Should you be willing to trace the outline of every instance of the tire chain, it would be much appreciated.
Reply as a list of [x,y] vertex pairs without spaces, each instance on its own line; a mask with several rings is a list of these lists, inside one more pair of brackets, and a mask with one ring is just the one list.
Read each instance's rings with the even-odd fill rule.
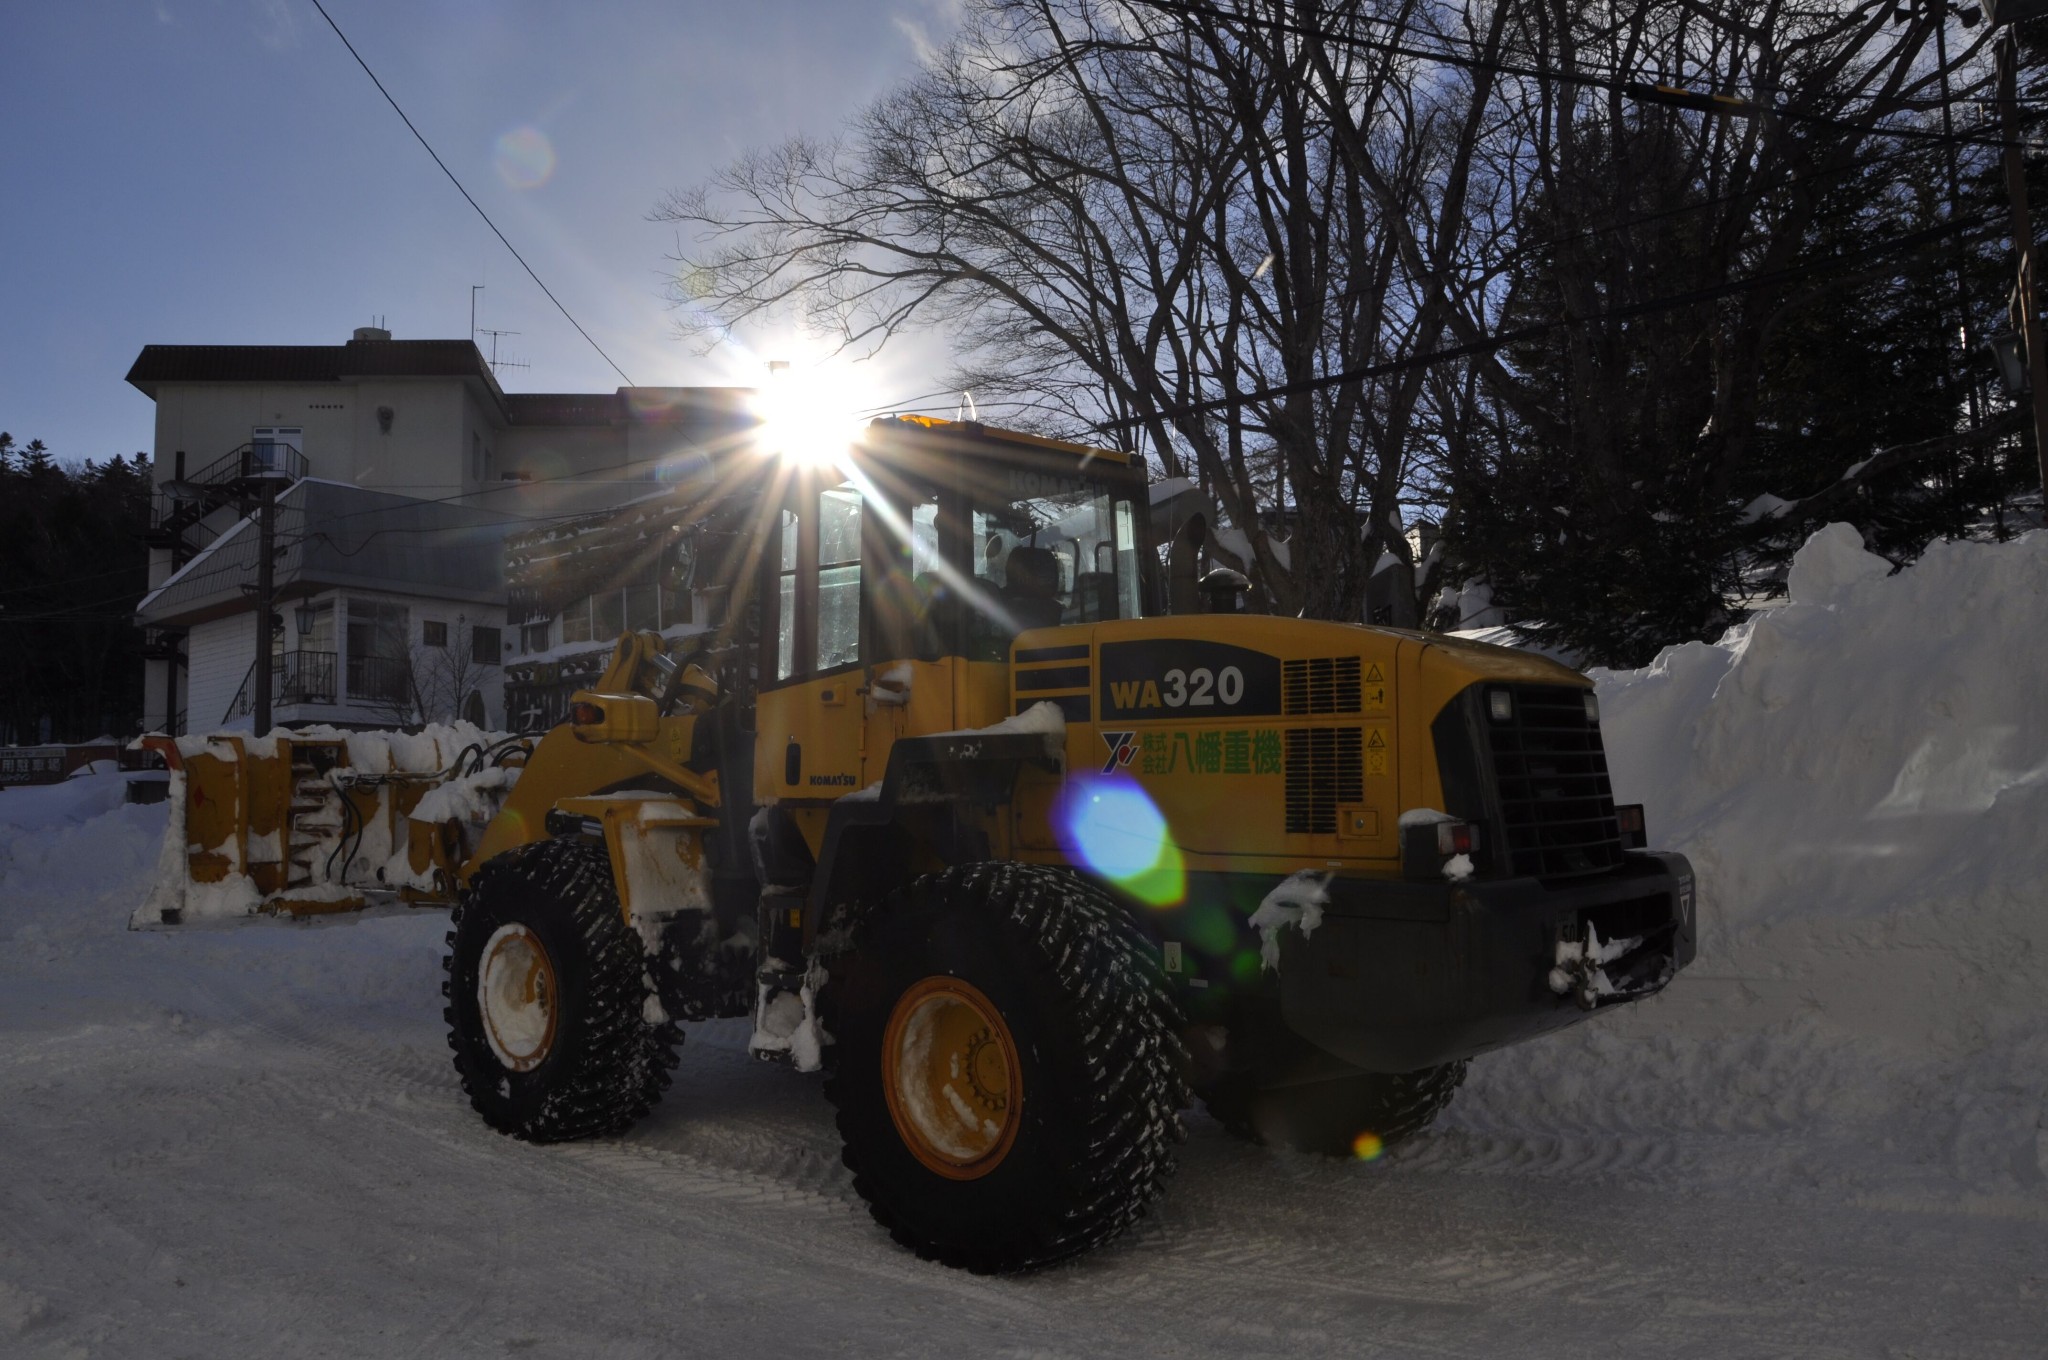
[[[1082,1197],[1031,1264],[1040,1265],[1071,1256],[1120,1235],[1161,1194],[1177,1163],[1176,1147],[1187,1136],[1179,1112],[1190,1103],[1179,1015],[1148,941],[1114,899],[1076,877],[1036,866],[986,861],[949,871],[980,908],[1012,927],[1072,1003],[1080,1021],[1093,1113],[1086,1126],[1088,1155],[1068,1172]],[[844,1159],[877,1220],[902,1244],[956,1266],[980,1268],[981,1263],[934,1252],[902,1231],[878,1205],[849,1147]],[[918,900],[927,897],[937,875],[912,885]]]
[[[673,1019],[649,1024],[644,1017],[645,998],[652,993],[644,947],[620,917],[607,859],[602,850],[565,839],[538,842],[485,864],[450,914],[456,928],[491,882],[503,874],[525,874],[543,899],[568,903],[571,919],[591,962],[579,1067],[562,1088],[549,1094],[539,1113],[513,1136],[540,1144],[619,1134],[647,1113],[670,1085],[683,1034]],[[504,1073],[491,1070],[471,1072],[460,1045],[453,994],[454,949],[458,930],[448,931],[442,988],[454,1065],[473,1106],[484,1113],[478,1090],[493,1088]]]

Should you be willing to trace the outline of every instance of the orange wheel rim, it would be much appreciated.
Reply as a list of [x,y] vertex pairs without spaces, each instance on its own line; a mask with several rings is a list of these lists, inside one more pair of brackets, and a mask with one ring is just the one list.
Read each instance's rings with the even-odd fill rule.
[[552,1050],[559,1019],[559,990],[551,959],[538,937],[524,925],[508,924],[499,927],[486,943],[479,972],[478,999],[488,1044],[501,1064],[511,1071],[526,1072],[540,1065]]
[[1023,1093],[1017,1046],[998,1009],[979,989],[956,977],[934,974],[906,990],[892,1009],[883,1040],[883,1085],[892,1120],[905,1145],[925,1168],[950,1180],[972,1180],[988,1174],[1000,1165],[1013,1145],[1019,1127]]

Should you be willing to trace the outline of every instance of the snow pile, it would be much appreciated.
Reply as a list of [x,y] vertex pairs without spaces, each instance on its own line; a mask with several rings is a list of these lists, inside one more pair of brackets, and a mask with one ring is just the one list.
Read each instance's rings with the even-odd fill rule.
[[428,823],[455,821],[478,826],[486,824],[493,818],[520,774],[519,768],[493,767],[440,784],[425,795],[408,815],[411,820]]
[[22,961],[79,938],[115,930],[150,879],[168,810],[167,804],[129,805],[124,802],[127,776],[114,772],[80,773],[62,784],[9,789],[0,795],[0,954]]
[[332,729],[310,729],[300,735],[346,737],[350,766],[356,771],[370,773],[392,772],[433,773],[450,768],[459,754],[473,745],[485,750],[508,739],[508,734],[485,731],[469,723],[460,721],[450,724],[429,724],[417,733],[393,731],[343,732]]
[[2048,668],[2048,532],[2003,544],[1938,544],[1903,573],[1863,550],[1854,529],[1834,524],[1814,535],[1792,562],[1787,604],[1732,630],[1717,643],[1674,646],[1641,671],[1596,674],[1616,799],[1645,803],[1652,844],[1689,855],[1700,883],[1701,957],[1661,996],[1534,1045],[1480,1060],[1447,1125],[1469,1133],[1536,1118],[1556,1130],[1797,1131],[1772,1146],[1781,1180],[1851,1179],[1889,1196],[1969,1194],[2006,1209],[2019,1199],[2048,1212],[2048,1133],[2043,1133],[2048,1041],[2048,723],[2041,719],[2042,678]]

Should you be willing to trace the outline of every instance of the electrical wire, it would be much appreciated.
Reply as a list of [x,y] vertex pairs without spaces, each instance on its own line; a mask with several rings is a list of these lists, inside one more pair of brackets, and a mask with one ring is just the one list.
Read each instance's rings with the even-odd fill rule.
[[325,8],[321,0],[309,0],[333,30],[352,56],[440,169],[541,290],[577,331],[619,376],[629,386],[634,386],[633,380],[618,366],[548,287],[449,168],[393,97]]

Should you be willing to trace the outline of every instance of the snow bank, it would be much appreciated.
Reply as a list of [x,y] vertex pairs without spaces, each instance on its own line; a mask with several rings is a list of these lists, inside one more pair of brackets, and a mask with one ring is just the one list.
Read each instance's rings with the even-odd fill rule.
[[1536,1113],[1558,1128],[1796,1129],[1809,1136],[1795,1177],[1866,1177],[1877,1194],[1924,1175],[2010,1208],[2017,1196],[2048,1210],[2048,1133],[2043,1133],[2048,1060],[2048,729],[2041,713],[2048,638],[2048,531],[2003,544],[1939,544],[1897,575],[1844,525],[1817,532],[1792,561],[1787,603],[1708,643],[1669,648],[1642,671],[1596,673],[1616,798],[1645,803],[1652,844],[1689,855],[1700,882],[1701,957],[1664,995],[1477,1066],[1450,1123],[1473,1131]]
[[124,805],[127,776],[116,771],[110,762],[94,762],[60,783],[49,785],[25,785],[0,789],[0,827],[33,830],[65,825],[75,825]]
[[55,785],[12,788],[0,794],[0,951],[38,952],[60,941],[120,928],[127,912],[147,889],[168,815],[168,804],[129,805],[124,802],[127,775],[95,771]]

